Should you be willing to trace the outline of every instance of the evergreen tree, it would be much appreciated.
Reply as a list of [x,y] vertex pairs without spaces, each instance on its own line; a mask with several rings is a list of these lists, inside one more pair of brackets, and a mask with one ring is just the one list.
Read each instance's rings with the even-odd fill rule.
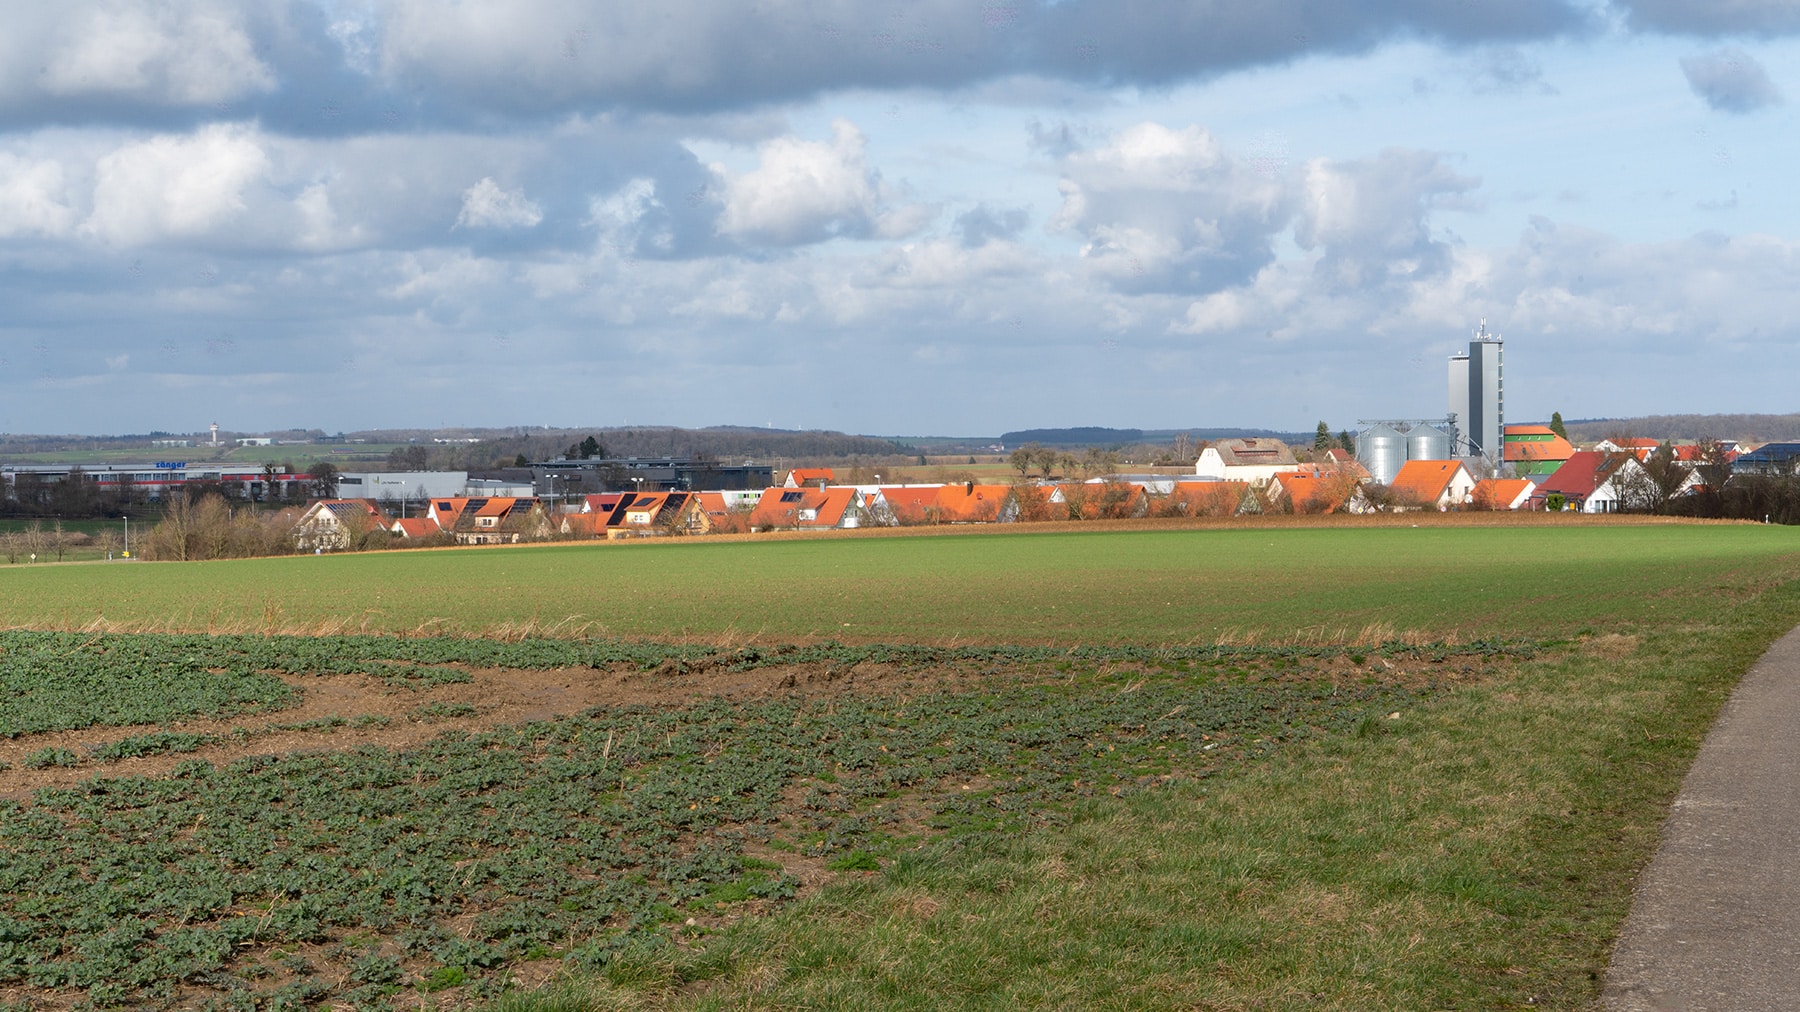
[[1317,451],[1325,451],[1336,447],[1336,443],[1327,424],[1322,420],[1318,422],[1313,448]]
[[1348,430],[1341,430],[1338,436],[1339,447],[1350,454],[1354,455],[1355,451],[1355,445],[1354,438]]
[[1552,432],[1566,440],[1568,437],[1562,417],[1559,412],[1553,412],[1548,427]]

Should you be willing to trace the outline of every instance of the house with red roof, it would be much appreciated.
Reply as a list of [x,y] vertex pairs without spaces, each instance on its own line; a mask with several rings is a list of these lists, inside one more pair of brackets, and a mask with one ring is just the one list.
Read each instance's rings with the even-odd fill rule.
[[562,514],[558,519],[557,528],[560,536],[576,540],[604,538],[605,534],[605,524],[608,514],[591,512],[574,512]]
[[410,540],[441,538],[445,532],[428,516],[395,519],[389,528],[396,536]]
[[1343,510],[1360,489],[1363,480],[1348,468],[1328,468],[1321,466],[1304,466],[1298,470],[1279,473],[1272,477],[1266,490],[1272,502],[1285,501],[1296,514],[1328,514]]
[[858,528],[865,521],[864,496],[858,489],[848,486],[832,486],[824,488],[773,487],[766,490],[750,514],[749,524],[756,530],[822,530]]
[[1401,466],[1390,486],[1397,498],[1408,505],[1443,510],[1458,508],[1466,504],[1475,484],[1475,479],[1459,460],[1410,460]]
[[1520,478],[1486,478],[1477,482],[1470,493],[1468,507],[1473,510],[1502,511],[1527,508],[1537,487],[1531,480]]
[[1252,499],[1249,483],[1238,481],[1178,481],[1160,503],[1153,506],[1151,511],[1160,516],[1195,517],[1231,517],[1246,511],[1246,499]]
[[1638,460],[1631,453],[1592,450],[1576,452],[1553,474],[1540,481],[1532,499],[1534,505],[1543,503],[1552,495],[1560,495],[1566,503],[1565,509],[1587,513],[1618,512],[1628,481],[1649,479]]
[[984,485],[968,482],[962,484],[939,486],[934,509],[934,523],[990,523],[1012,518],[1006,515],[1011,497],[1011,487],[1006,485]]
[[356,499],[322,499],[311,504],[294,525],[292,533],[297,551],[341,550],[352,546],[374,528],[389,529],[390,520],[373,499],[360,498]]
[[835,481],[835,474],[833,468],[796,468],[789,471],[784,487],[790,488],[809,487],[819,488],[829,485]]
[[1642,463],[1662,445],[1658,440],[1643,438],[1621,438],[1616,440],[1612,439],[1603,439],[1594,445],[1593,450],[1609,453],[1628,453]]
[[710,520],[697,495],[686,491],[624,493],[612,510],[603,514],[605,536],[611,540],[640,537],[705,534],[711,530]]
[[427,516],[442,530],[449,533],[459,544],[505,544],[548,539],[553,528],[549,513],[538,500],[526,497],[444,497],[429,501]]
[[922,485],[880,486],[866,500],[871,523],[884,526],[909,526],[934,523],[938,491],[943,486],[935,484]]

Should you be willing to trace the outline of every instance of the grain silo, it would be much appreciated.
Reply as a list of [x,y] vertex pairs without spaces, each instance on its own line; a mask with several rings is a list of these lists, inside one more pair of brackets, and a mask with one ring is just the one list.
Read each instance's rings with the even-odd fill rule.
[[1356,459],[1368,470],[1374,481],[1383,485],[1391,483],[1407,459],[1408,451],[1407,437],[1386,423],[1377,423],[1357,435]]
[[1442,429],[1426,423],[1419,423],[1406,434],[1408,460],[1452,460],[1452,441],[1450,435]]

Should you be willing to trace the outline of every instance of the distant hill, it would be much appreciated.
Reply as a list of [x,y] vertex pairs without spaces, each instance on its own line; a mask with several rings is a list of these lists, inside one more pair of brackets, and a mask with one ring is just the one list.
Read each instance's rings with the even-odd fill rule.
[[1108,446],[1138,443],[1143,440],[1143,431],[1138,429],[1117,429],[1091,426],[1087,427],[1032,429],[1003,433],[999,441],[1010,448],[1029,443],[1037,443],[1044,446]]
[[1672,441],[1692,441],[1702,439],[1727,439],[1755,443],[1800,440],[1800,414],[1687,414],[1683,415],[1659,415],[1611,419],[1586,419],[1564,422],[1569,435],[1576,442],[1590,442],[1617,435]]
[[1108,448],[1147,444],[1171,443],[1178,435],[1185,434],[1194,440],[1215,440],[1229,438],[1272,438],[1291,443],[1299,442],[1310,446],[1315,434],[1240,428],[1200,428],[1155,430],[1119,429],[1100,427],[1075,427],[1023,430],[1001,434],[1000,442],[1009,448],[1034,442],[1044,446],[1063,447],[1097,447]]

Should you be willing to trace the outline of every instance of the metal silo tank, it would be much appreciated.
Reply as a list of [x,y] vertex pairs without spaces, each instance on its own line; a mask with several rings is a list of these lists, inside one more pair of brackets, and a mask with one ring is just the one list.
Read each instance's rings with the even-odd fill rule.
[[1359,434],[1357,438],[1357,459],[1370,473],[1374,481],[1383,484],[1390,484],[1407,459],[1407,437],[1386,424],[1377,424]]
[[1448,433],[1441,429],[1431,425],[1421,424],[1412,429],[1407,435],[1407,460],[1448,460],[1452,458],[1452,440]]

